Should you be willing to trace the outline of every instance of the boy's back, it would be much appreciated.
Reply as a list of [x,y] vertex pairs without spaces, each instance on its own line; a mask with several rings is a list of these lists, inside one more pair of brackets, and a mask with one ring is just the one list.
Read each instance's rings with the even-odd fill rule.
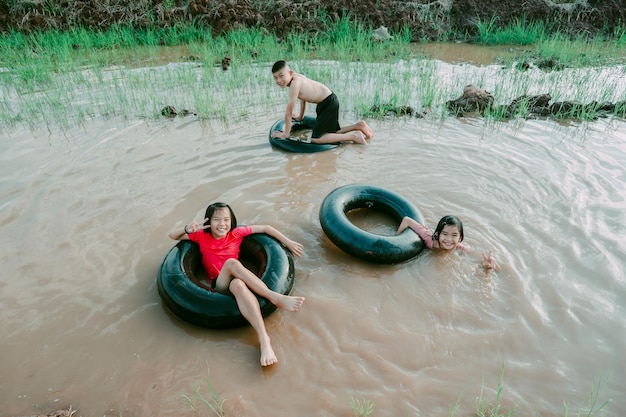
[[331,91],[328,87],[321,83],[310,79],[301,74],[294,73],[289,88],[297,90],[297,98],[304,101],[317,104],[321,102],[331,94]]

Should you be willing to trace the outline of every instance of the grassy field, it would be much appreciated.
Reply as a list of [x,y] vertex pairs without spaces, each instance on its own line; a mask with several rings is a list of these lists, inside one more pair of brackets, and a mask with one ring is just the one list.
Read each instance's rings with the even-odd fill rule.
[[[276,103],[278,90],[272,83],[268,68],[278,58],[293,62],[332,61],[333,65],[307,67],[307,76],[330,84],[342,79],[354,80],[359,87],[340,91],[346,110],[361,116],[376,117],[385,112],[371,110],[399,106],[413,106],[438,116],[446,116],[445,102],[462,92],[463,86],[442,87],[438,82],[437,67],[428,56],[418,55],[408,30],[391,33],[392,37],[381,41],[374,39],[372,29],[344,19],[320,34],[293,34],[282,40],[259,29],[241,29],[213,38],[208,30],[193,25],[148,29],[117,27],[101,32],[77,28],[71,30],[24,33],[13,32],[0,35],[0,88],[3,94],[0,100],[0,122],[7,131],[19,125],[71,127],[96,117],[159,117],[165,105],[188,109],[200,118],[225,121],[242,119],[254,115],[258,108],[269,108]],[[525,46],[499,63],[512,70],[502,72],[497,83],[490,87],[498,100],[509,100],[529,92],[537,80],[521,70],[515,71],[515,64],[548,60],[558,63],[558,68],[579,69],[574,75],[561,71],[552,71],[544,77],[544,89],[558,99],[563,84],[576,85],[581,94],[571,98],[582,102],[611,100],[617,86],[611,83],[593,88],[584,85],[597,75],[595,67],[616,67],[623,72],[626,53],[626,28],[592,39],[572,39],[558,33],[547,35],[548,31],[542,24],[519,21],[504,29],[496,29],[491,22],[479,23],[475,44]],[[238,104],[214,97],[242,97]],[[229,71],[222,70],[221,63],[226,56],[229,60]],[[482,74],[473,83],[480,86]],[[587,114],[582,118],[593,118],[596,114]],[[176,96],[176,104],[167,100]]]

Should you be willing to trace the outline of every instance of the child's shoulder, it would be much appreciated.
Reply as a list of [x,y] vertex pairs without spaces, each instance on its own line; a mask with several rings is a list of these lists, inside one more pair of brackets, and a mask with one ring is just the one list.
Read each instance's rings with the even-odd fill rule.
[[250,225],[245,225],[243,226],[239,226],[231,230],[230,232],[233,236],[242,237],[252,234],[252,226]]
[[292,82],[294,81],[298,83],[309,83],[314,82],[313,80],[307,77],[303,74],[299,73],[294,73],[293,77]]

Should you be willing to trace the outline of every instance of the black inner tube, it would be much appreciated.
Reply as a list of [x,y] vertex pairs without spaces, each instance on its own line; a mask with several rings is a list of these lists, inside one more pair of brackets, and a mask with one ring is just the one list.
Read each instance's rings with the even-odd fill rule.
[[350,211],[358,209],[377,210],[394,219],[399,224],[403,217],[408,216],[423,224],[423,217],[417,208],[396,193],[377,187],[361,184],[353,184],[337,188],[327,195],[320,208],[320,223],[325,234],[337,247],[354,256],[372,262],[390,264],[405,261],[419,254],[424,246],[419,236],[409,229],[398,235],[381,235],[364,230],[352,223],[348,217]]
[[[228,328],[244,326],[248,324],[237,308],[236,301],[232,296],[210,291],[202,265],[199,247],[194,241],[182,240],[170,250],[162,264],[157,279],[157,287],[165,306],[180,319],[199,326],[211,328]],[[287,295],[291,290],[294,282],[294,267],[292,255],[276,239],[264,234],[254,234],[246,237],[242,242],[240,258],[243,264],[263,280],[270,289]],[[264,317],[276,310],[275,306],[265,299],[257,296]]]
[[[284,119],[280,119],[270,128],[269,137],[270,144],[288,152],[301,153],[312,153],[319,152],[335,148],[340,145],[337,143],[326,144],[308,143],[290,139],[278,138],[273,137],[273,131],[284,131]],[[300,121],[293,120],[290,135],[294,136],[294,133],[303,130],[312,130],[315,124],[315,118],[311,116],[306,116]]]

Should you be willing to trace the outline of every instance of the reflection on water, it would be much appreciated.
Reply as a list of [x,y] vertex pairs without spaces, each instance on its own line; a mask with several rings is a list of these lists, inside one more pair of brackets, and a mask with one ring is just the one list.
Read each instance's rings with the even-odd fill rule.
[[[610,380],[599,397],[613,400],[606,415],[625,415],[626,407],[622,399],[626,370],[620,354],[625,350],[626,280],[623,267],[626,253],[626,122],[612,120],[564,125],[549,121],[486,122],[480,119],[396,119],[370,121],[377,135],[368,146],[347,145],[319,154],[286,154],[270,148],[266,133],[279,114],[262,117],[224,129],[192,118],[157,121],[94,121],[65,136],[21,129],[1,138],[0,203],[3,278],[0,284],[2,348],[0,398],[1,415],[30,415],[71,404],[84,416],[110,415],[151,416],[193,415],[181,394],[190,395],[198,385],[206,397],[210,394],[204,382],[208,370],[213,388],[226,399],[227,416],[350,415],[349,397],[374,401],[377,413],[388,415],[446,415],[462,393],[459,416],[471,413],[482,388],[485,400],[493,402],[502,365],[505,371],[503,397],[504,406],[518,405],[520,415],[562,415],[563,400],[574,410],[588,399],[593,381],[610,371]],[[255,332],[248,328],[220,332],[185,325],[164,309],[155,286],[157,269],[174,242],[166,238],[170,228],[201,217],[208,203],[218,200],[230,202],[241,223],[269,223],[306,246],[304,257],[296,259],[295,293],[308,297],[298,314],[275,312],[266,321],[280,364],[268,370],[259,369]],[[467,243],[478,250],[493,249],[502,269],[487,276],[472,258],[426,251],[414,259],[397,265],[372,265],[343,253],[324,236],[318,221],[320,203],[333,188],[350,183],[368,183],[398,192],[418,207],[431,228],[443,214],[456,213],[464,222]],[[387,219],[374,219],[370,226],[393,230]]]
[[398,227],[398,224],[392,216],[374,209],[363,208],[351,210],[347,213],[347,218],[358,227],[371,233],[390,236],[395,235]]
[[487,46],[459,43],[417,43],[416,46],[416,52],[421,53],[429,58],[438,60],[452,64],[459,64],[468,63],[479,66],[486,65],[490,65],[501,60],[512,60],[517,56],[521,54],[531,52],[523,47],[499,46]]

